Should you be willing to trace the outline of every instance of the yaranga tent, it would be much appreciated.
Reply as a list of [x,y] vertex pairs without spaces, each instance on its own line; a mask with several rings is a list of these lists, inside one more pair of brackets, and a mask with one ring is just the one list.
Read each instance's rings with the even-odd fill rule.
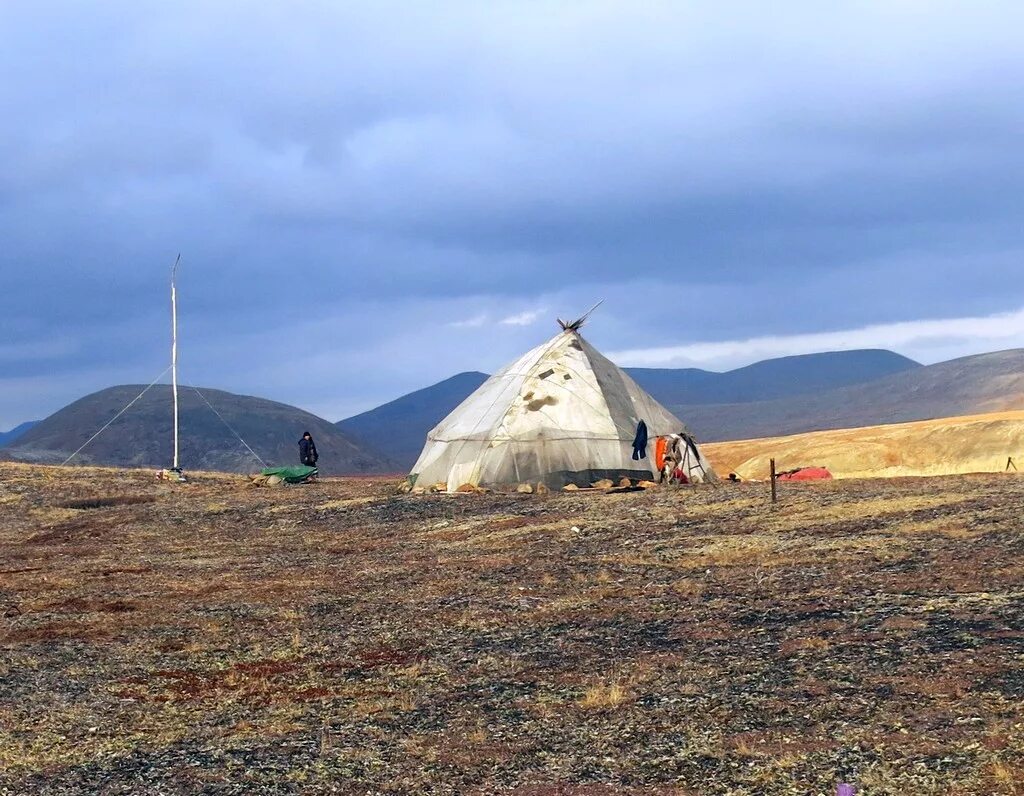
[[[450,492],[465,484],[498,486],[529,482],[559,488],[571,483],[581,487],[601,478],[651,479],[656,473],[654,441],[662,435],[682,434],[689,440],[684,424],[639,387],[626,373],[597,351],[579,333],[580,321],[562,324],[563,331],[493,375],[428,434],[426,444],[410,475],[410,483],[426,486],[444,482]],[[681,465],[689,481],[714,480],[714,472],[695,446],[689,444]],[[633,459],[639,421],[645,422],[649,443],[643,458]]]

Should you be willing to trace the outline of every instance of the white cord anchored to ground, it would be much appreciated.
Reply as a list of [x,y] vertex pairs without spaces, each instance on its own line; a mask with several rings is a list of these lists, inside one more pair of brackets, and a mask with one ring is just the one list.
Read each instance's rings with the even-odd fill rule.
[[199,390],[196,386],[189,385],[210,409],[242,444],[256,460],[260,462],[265,468],[268,467],[267,463],[252,449],[235,429],[228,423]]
[[160,374],[131,401],[116,414],[102,427],[95,433],[81,446],[66,459],[62,462],[61,466],[66,465],[87,446],[132,406],[172,368],[169,366]]

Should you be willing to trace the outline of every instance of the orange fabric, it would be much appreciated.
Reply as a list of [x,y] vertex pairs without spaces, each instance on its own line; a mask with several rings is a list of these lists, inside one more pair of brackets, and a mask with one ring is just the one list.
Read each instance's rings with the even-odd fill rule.
[[656,439],[655,452],[655,459],[656,469],[660,472],[664,466],[665,454],[667,444],[667,438],[663,437],[659,437]]

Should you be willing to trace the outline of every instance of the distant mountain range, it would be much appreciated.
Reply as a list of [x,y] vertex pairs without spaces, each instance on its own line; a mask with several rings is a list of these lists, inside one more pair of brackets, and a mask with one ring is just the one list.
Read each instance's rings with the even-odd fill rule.
[[[627,369],[636,381],[683,420],[699,440],[708,442],[766,437],[828,429],[857,427],[1024,408],[1024,348],[971,356],[925,367],[890,351],[868,350],[814,354],[768,360],[724,373],[695,369]],[[297,408],[265,399],[206,389],[202,391],[230,426],[237,430],[269,465],[296,463],[298,436],[306,429],[313,434],[321,453],[321,470],[326,474],[389,473],[407,471],[417,458],[429,430],[486,380],[484,372],[465,372],[335,424]],[[133,385],[110,388],[78,400],[38,424],[25,424],[12,432],[20,435],[0,450],[0,458],[47,463],[61,462],[143,389]],[[171,462],[171,397],[168,385],[156,386],[75,459],[82,463],[163,467]],[[184,468],[245,472],[261,466],[192,390],[181,391],[181,460]]]
[[0,448],[12,443],[23,435],[40,421],[27,421],[6,432],[0,432]]
[[[386,457],[355,442],[332,423],[295,407],[255,397],[238,395],[218,390],[199,388],[223,420],[190,388],[180,392],[180,461],[183,469],[246,472],[259,470],[263,465],[249,453],[227,426],[231,427],[271,466],[298,464],[298,441],[303,431],[311,431],[320,453],[319,467],[324,474],[350,474],[390,472],[400,469]],[[169,467],[172,461],[172,399],[169,385],[156,385],[75,458],[75,463],[123,466]],[[0,450],[1,458],[42,463],[61,463],[143,389],[143,385],[127,385],[109,388],[81,398],[25,431],[16,441]]]
[[440,421],[488,378],[487,374],[473,371],[460,373],[431,386],[410,393],[376,408],[337,423],[337,427],[353,439],[364,441],[373,440],[376,448],[388,451],[387,456],[399,464],[403,471],[411,468],[424,445],[427,432]]
[[710,441],[734,440],[778,436],[818,430],[859,427],[1018,409],[1024,408],[1024,348],[965,357],[831,390],[817,390],[780,399],[739,403],[707,403],[667,401],[666,405],[679,417],[684,419],[699,439]]
[[[855,350],[775,358],[723,373],[692,368],[677,369],[626,368],[627,372],[645,389],[666,406],[744,403],[788,398],[872,381],[883,377],[911,373],[924,368],[919,363],[893,352],[882,350]],[[339,422],[338,427],[356,439],[373,440],[375,446],[406,469],[411,467],[423,446],[427,432],[488,378],[483,372],[465,372],[404,396],[374,409]],[[712,439],[691,422],[691,429],[701,439]],[[690,422],[689,416],[683,412],[680,417]]]
[[912,359],[887,350],[864,349],[858,350],[807,354],[770,359],[725,372],[717,372],[691,368],[679,369],[624,368],[633,379],[660,402],[667,406],[673,404],[698,404],[743,403],[776,399],[857,384],[923,367]]

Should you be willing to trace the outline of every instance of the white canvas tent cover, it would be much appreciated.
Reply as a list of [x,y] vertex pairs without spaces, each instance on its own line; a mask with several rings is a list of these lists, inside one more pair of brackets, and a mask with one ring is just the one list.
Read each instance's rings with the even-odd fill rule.
[[[602,477],[648,479],[655,475],[654,440],[658,436],[687,432],[683,423],[637,385],[626,373],[597,351],[579,333],[577,324],[566,324],[562,332],[493,375],[433,429],[409,477],[412,483],[426,486],[444,481],[451,492],[462,485],[501,485],[542,482],[555,489],[572,482],[582,487]],[[684,465],[692,481],[711,480],[715,474],[699,452],[686,458]],[[650,442],[645,459],[632,460],[633,442],[640,419],[646,423]]]

